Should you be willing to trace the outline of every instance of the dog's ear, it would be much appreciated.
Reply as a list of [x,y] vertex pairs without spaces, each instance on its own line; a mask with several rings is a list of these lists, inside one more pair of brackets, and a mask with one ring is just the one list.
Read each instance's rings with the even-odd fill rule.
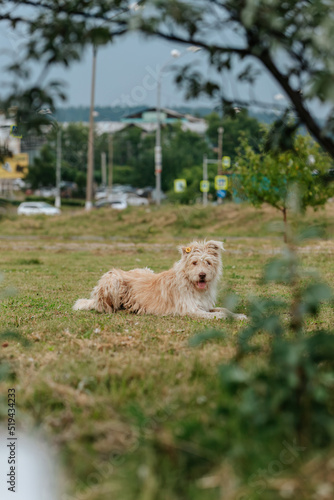
[[190,248],[192,247],[186,246],[179,246],[178,249],[182,256],[188,255],[190,254],[192,249]]
[[225,251],[224,247],[222,242],[218,241],[211,240],[206,243],[207,248],[217,251]]

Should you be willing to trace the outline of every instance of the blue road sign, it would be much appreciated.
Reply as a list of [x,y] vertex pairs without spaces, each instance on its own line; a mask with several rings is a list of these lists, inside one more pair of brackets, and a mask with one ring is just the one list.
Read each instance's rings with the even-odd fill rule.
[[225,198],[226,197],[227,191],[225,190],[218,190],[217,193],[217,197],[221,198]]

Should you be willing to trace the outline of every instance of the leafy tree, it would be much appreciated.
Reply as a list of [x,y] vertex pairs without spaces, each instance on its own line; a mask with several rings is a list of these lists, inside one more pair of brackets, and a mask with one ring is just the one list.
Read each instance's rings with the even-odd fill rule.
[[266,202],[282,212],[285,227],[287,222],[287,211],[293,202],[294,190],[298,190],[298,201],[303,211],[309,206],[315,209],[325,204],[334,193],[334,186],[323,182],[322,178],[332,165],[332,161],[328,154],[323,153],[318,145],[308,136],[297,135],[294,140],[292,149],[280,152],[273,150],[266,151],[263,144],[259,153],[254,152],[256,151],[243,140],[237,161],[236,173],[239,178],[239,193],[247,198],[253,205],[258,207]]
[[[203,160],[203,154],[209,154],[211,149],[205,138],[192,131],[183,131],[179,122],[171,127],[166,128],[163,134],[163,163],[162,186],[164,190],[171,189],[176,178],[180,177],[182,170],[185,169],[192,170],[193,165],[201,165]],[[189,172],[191,177],[197,178],[196,173]]]
[[[154,186],[155,182],[154,164],[155,133],[144,133],[139,127],[127,127],[114,135],[113,141],[114,157],[114,169],[113,182],[131,184],[137,187]],[[209,151],[209,146],[204,138],[191,131],[183,131],[180,124],[173,124],[163,128],[162,134],[163,152],[163,167],[162,186],[165,191],[172,188],[174,179],[178,177],[183,169],[201,163],[203,155]],[[84,188],[86,175],[88,134],[88,127],[79,123],[73,123],[61,129],[62,153],[62,180],[76,182],[80,188]],[[33,188],[49,185],[55,185],[56,150],[57,131],[55,127],[48,135],[46,144],[41,148],[40,155],[35,160],[31,167],[27,178],[32,184]],[[101,136],[95,135],[94,144],[94,178],[97,183],[101,183],[101,153],[105,151],[108,155],[108,134],[102,134]]]
[[[155,186],[154,161],[155,133],[145,133],[136,127],[129,127],[119,132],[114,135],[114,163],[119,166],[127,167],[128,177],[125,181],[139,187],[151,186]],[[163,191],[171,189],[175,178],[179,177],[182,169],[191,167],[202,162],[203,154],[208,153],[209,147],[205,139],[196,133],[182,130],[181,124],[177,123],[163,127],[162,132],[163,165],[162,182]],[[116,174],[121,171],[116,166],[115,170]]]
[[[8,0],[0,2],[0,21],[10,40],[13,49],[9,55],[9,59],[3,70],[7,80],[7,91],[0,96],[1,102],[1,108],[9,113],[15,108],[17,121],[22,130],[41,130],[41,125],[49,122],[46,115],[38,114],[42,107],[46,107],[54,110],[56,100],[65,99],[65,95],[61,83],[56,80],[50,80],[46,78],[52,67],[57,66],[67,67],[74,62],[81,59],[85,48],[109,43],[116,37],[126,32],[128,19],[133,11],[128,1],[122,0],[114,0],[101,2],[96,0],[65,0],[61,2],[54,0],[38,2],[27,0]],[[30,62],[39,61],[42,67],[41,75],[34,75]],[[18,81],[24,81],[26,85],[20,86]]]
[[48,143],[42,147],[40,151],[38,156],[34,159],[33,165],[30,166],[26,179],[30,183],[32,188],[36,189],[43,186],[54,186],[56,182],[56,157],[55,150],[49,147]]
[[[128,176],[122,183],[128,183],[139,187],[143,187],[154,184],[154,150],[155,138],[154,134],[147,134],[139,128],[134,126],[130,126],[115,134],[114,137],[114,164],[124,167],[128,167]],[[122,172],[116,166],[115,174]],[[116,183],[117,176],[114,180]]]
[[226,114],[221,119],[216,112],[212,113],[206,117],[208,124],[207,135],[212,145],[217,146],[218,140],[218,127],[224,127],[223,142],[223,155],[230,156],[232,161],[234,161],[237,152],[236,151],[239,146],[239,140],[241,136],[245,137],[255,150],[258,151],[258,146],[263,136],[260,124],[257,119],[249,116],[247,109],[241,109],[233,115]]
[[[81,124],[69,124],[68,127],[61,127],[61,131],[62,161],[61,165],[62,173],[62,180],[76,182],[81,189],[84,185],[86,176],[87,154],[88,128]],[[29,169],[27,179],[31,184],[34,189],[43,186],[54,186],[56,182],[56,143],[59,126],[52,128],[47,137],[46,144],[43,145],[38,155]]]
[[[66,127],[62,127],[62,157],[63,163],[62,167],[66,169],[71,170],[86,172],[87,166],[88,135],[88,127],[80,123],[71,123]],[[55,140],[54,133],[50,139]],[[98,143],[96,149],[99,150]],[[96,136],[95,140],[97,140]]]
[[[334,157],[334,132],[332,83],[334,70],[332,64],[334,47],[332,26],[333,16],[331,1],[288,0],[282,3],[277,0],[204,0],[200,2],[186,2],[182,0],[143,0],[138,2],[143,9],[134,10],[128,0],[112,0],[103,2],[96,0],[73,0],[38,2],[27,0],[8,0],[0,2],[0,21],[13,40],[13,53],[3,72],[7,78],[12,74],[11,87],[1,97],[1,108],[8,111],[16,107],[18,123],[31,129],[48,120],[37,112],[44,106],[53,108],[56,98],[65,98],[59,82],[45,79],[51,67],[59,65],[67,67],[82,57],[85,47],[106,44],[133,28],[170,40],[198,46],[207,52],[209,63],[218,73],[227,72],[252,85],[260,72],[265,71],[271,75],[281,87],[299,121],[304,124],[324,149]],[[220,86],[218,78],[201,75],[193,64],[183,67],[177,78],[178,82],[186,84],[188,95],[196,96],[206,92],[222,101],[227,106],[255,104],[259,106],[267,104],[253,98],[248,101],[231,98],[225,91],[226,86]],[[324,125],[317,119],[317,109],[310,105],[315,99],[327,105],[330,110]],[[31,61],[39,61],[44,68],[36,81],[32,81]],[[30,82],[19,86],[19,81]]]
[[[208,55],[209,64],[220,74],[236,75],[239,80],[249,84],[253,96],[252,86],[260,74],[264,71],[270,74],[280,86],[299,122],[305,124],[308,130],[325,150],[334,156],[333,88],[332,84],[334,72],[332,63],[334,47],[332,26],[333,22],[333,13],[332,4],[326,0],[308,1],[310,0],[288,0],[283,3],[277,0],[261,0],[257,1],[237,0],[206,0],[199,2],[186,2],[182,0],[161,1],[147,0],[146,4],[155,6],[141,18],[141,29],[153,35],[158,35],[165,39],[201,47]],[[250,100],[231,97],[217,77],[202,73],[191,63],[184,66],[177,76],[178,83],[186,85],[188,95],[197,96],[204,92],[219,99],[227,107],[243,106],[251,104],[263,107],[273,106],[253,97]],[[326,104],[330,110],[324,125],[317,118],[318,108],[309,105],[316,100]]]

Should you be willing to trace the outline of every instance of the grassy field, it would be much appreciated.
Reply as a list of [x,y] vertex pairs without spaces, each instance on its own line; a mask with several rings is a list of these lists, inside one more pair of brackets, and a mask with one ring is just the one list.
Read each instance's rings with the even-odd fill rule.
[[[253,295],[289,298],[290,291],[283,285],[262,285],[260,281],[264,264],[281,250],[282,242],[280,233],[271,231],[279,221],[279,215],[269,208],[257,211],[246,206],[227,206],[203,209],[187,207],[154,209],[129,209],[121,213],[103,210],[87,213],[69,210],[58,218],[11,216],[0,221],[0,242],[2,290],[12,286],[17,292],[1,301],[1,330],[19,333],[22,338],[3,336],[0,360],[11,368],[8,377],[0,382],[1,394],[6,394],[9,384],[16,387],[20,428],[29,432],[37,428],[57,451],[63,469],[65,498],[88,500],[127,499],[153,500],[237,498],[223,494],[222,483],[211,480],[225,450],[219,447],[207,454],[198,427],[209,441],[215,439],[214,428],[217,423],[217,408],[223,396],[217,372],[218,366],[229,361],[235,352],[237,334],[242,325],[230,321],[136,316],[121,312],[111,316],[88,312],[73,312],[71,308],[76,298],[87,297],[100,276],[111,267],[131,268],[149,266],[156,272],[168,269],[178,257],[177,245],[199,238],[216,238],[225,242],[224,277],[219,292],[218,305],[222,306],[227,295],[232,292],[241,296],[237,311],[247,313],[248,298]],[[308,214],[298,226],[315,224],[327,230],[326,238],[307,241],[299,251],[304,267],[318,269],[330,285],[334,278],[334,207],[332,203],[325,211]],[[212,328],[226,331],[226,338],[209,342],[198,348],[190,348],[189,341],[194,335]],[[334,322],[334,310],[325,304],[318,318],[309,320],[308,329],[331,328]],[[246,489],[246,498],[268,500],[281,497],[268,492],[255,493]],[[262,463],[260,458],[253,465],[242,464],[248,474]],[[222,476],[233,476],[224,465]],[[264,333],[259,341],[265,345],[268,339]],[[167,491],[161,486],[167,482]],[[193,472],[187,477],[185,470]]]

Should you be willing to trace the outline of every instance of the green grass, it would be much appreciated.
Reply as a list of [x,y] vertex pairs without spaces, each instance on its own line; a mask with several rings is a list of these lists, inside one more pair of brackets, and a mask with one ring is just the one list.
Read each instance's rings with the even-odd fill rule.
[[[136,208],[129,208],[121,212],[109,209],[100,209],[92,211],[88,218],[86,212],[82,209],[65,207],[62,214],[52,219],[42,215],[33,217],[18,216],[13,214],[9,217],[2,219],[0,223],[0,238],[11,236],[18,238],[54,238],[81,241],[95,239],[136,243],[158,243],[197,238],[211,238],[267,236],[271,234],[279,237],[282,217],[278,211],[268,206],[257,210],[244,204],[240,205],[228,203],[221,206],[211,207],[193,206],[167,206],[160,210],[153,206]],[[329,237],[334,236],[334,204],[329,203],[325,208],[316,212],[309,210],[306,218],[295,220],[295,225],[300,226],[318,225],[324,229]]]
[[[90,500],[125,499],[173,499],[172,484],[179,485],[181,498],[209,500],[219,498],[217,488],[203,488],[198,480],[208,472],[195,458],[201,456],[208,464],[217,463],[218,450],[206,457],[201,438],[215,439],[216,409],[223,396],[217,375],[218,365],[227,362],[235,352],[240,323],[133,315],[122,312],[112,315],[71,311],[76,298],[87,297],[101,275],[113,266],[128,269],[148,266],[157,272],[168,269],[178,257],[177,245],[191,241],[195,237],[214,237],[225,239],[224,278],[219,292],[218,305],[223,305],[225,296],[231,291],[240,295],[239,311],[245,314],[249,295],[289,298],[290,291],[283,285],[260,285],[263,265],[281,248],[281,239],[265,230],[276,218],[275,213],[267,208],[259,213],[247,207],[230,205],[203,210],[190,207],[128,210],[123,213],[99,210],[88,215],[82,211],[68,212],[59,218],[31,217],[3,219],[0,223],[0,241],[2,288],[15,287],[16,295],[5,297],[0,304],[1,331],[19,333],[1,337],[1,362],[9,364],[8,378],[0,383],[1,394],[5,394],[9,386],[16,386],[19,426],[29,431],[37,425],[57,449],[66,479],[66,489],[71,498]],[[306,243],[301,254],[305,267],[318,267],[329,284],[334,280],[334,241],[322,239]],[[208,328],[223,329],[227,337],[209,342],[198,348],[189,348],[189,339]],[[182,461],[171,467],[168,460],[173,462],[176,455],[174,436],[179,436],[196,475],[184,478]],[[318,318],[309,320],[309,332],[318,327],[330,328],[334,321],[333,308],[324,306]],[[159,494],[159,475],[168,477],[171,490]],[[328,227],[333,228],[333,209],[330,205],[322,215]],[[322,221],[321,215],[310,213],[305,224]],[[158,464],[154,462],[162,448],[169,458]],[[189,442],[188,436],[198,434],[198,441]],[[264,333],[259,340],[265,345],[268,340]],[[262,494],[261,499],[277,498]]]

